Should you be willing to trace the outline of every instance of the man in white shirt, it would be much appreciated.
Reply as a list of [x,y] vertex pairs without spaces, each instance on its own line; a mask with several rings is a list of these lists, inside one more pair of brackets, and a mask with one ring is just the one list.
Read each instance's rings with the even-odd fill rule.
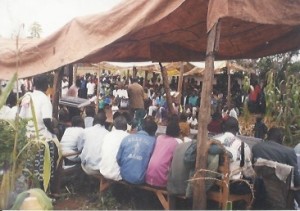
[[[45,93],[47,89],[49,84],[48,79],[46,75],[39,75],[34,78],[34,83],[35,89],[32,93],[28,92],[22,100],[21,104],[20,117],[22,118],[31,119],[33,116],[31,109],[30,100],[32,99],[35,111],[35,116],[36,116],[39,133],[39,135],[47,139],[52,139],[54,133],[52,125],[52,112],[53,108],[49,97]],[[28,136],[35,136],[35,130],[33,120],[29,120],[27,127],[27,132]]]
[[66,129],[63,135],[60,143],[61,143],[62,154],[74,153],[78,153],[78,155],[68,156],[66,161],[70,160],[71,161],[77,163],[81,162],[80,161],[79,155],[82,150],[84,142],[83,136],[84,134],[84,122],[81,116],[74,116],[71,121],[72,122],[72,126],[67,128]]
[[94,95],[95,91],[95,84],[91,79],[90,77],[86,86],[87,90],[87,94],[88,98],[90,98]]
[[101,150],[101,154],[102,158],[100,162],[99,169],[100,167],[100,173],[106,178],[114,180],[121,180],[122,178],[120,174],[120,168],[117,162],[116,157],[121,143],[124,137],[128,136],[130,134],[126,132],[127,128],[127,122],[125,117],[121,115],[117,117],[114,121],[114,125],[115,129],[110,132],[104,137],[103,144]]
[[69,83],[67,77],[63,77],[63,79],[61,85],[61,96],[66,96],[69,88]]
[[252,168],[252,162],[251,164],[252,155],[250,147],[245,143],[244,142],[242,147],[242,142],[238,137],[237,139],[236,135],[239,131],[239,125],[237,119],[233,117],[228,117],[224,124],[224,129],[225,133],[214,136],[213,139],[215,139],[221,142],[225,147],[228,152],[233,156],[231,156],[230,169],[230,177],[233,179],[241,179],[242,177],[243,176],[247,178],[254,176],[254,171]]
[[104,111],[100,111],[94,118],[93,127],[86,128],[84,131],[84,145],[81,155],[80,153],[81,163],[82,169],[89,175],[95,175],[100,174],[99,168],[99,164],[102,158],[101,151],[102,146],[104,137],[109,131],[105,129],[105,127],[106,115]]

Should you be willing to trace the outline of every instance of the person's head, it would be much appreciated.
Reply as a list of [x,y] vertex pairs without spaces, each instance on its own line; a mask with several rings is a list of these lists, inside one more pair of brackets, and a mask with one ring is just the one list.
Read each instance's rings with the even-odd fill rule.
[[181,113],[179,118],[180,122],[186,122],[187,120],[187,115],[184,111],[183,113]]
[[262,118],[263,119],[261,116],[257,116],[259,117],[256,117],[256,121],[257,123],[262,122]]
[[10,107],[12,107],[16,106],[17,102],[17,97],[16,93],[10,92],[10,93],[6,101],[6,105]]
[[180,133],[180,129],[178,121],[169,121],[167,125],[166,131],[166,135],[173,137],[179,137]]
[[33,80],[34,85],[36,90],[43,91],[41,92],[46,92],[48,88],[49,84],[49,80],[48,79],[49,77],[45,74],[42,74],[35,76]]
[[113,118],[112,116],[113,120],[114,120],[121,115],[121,112],[117,111],[113,114]]
[[87,106],[85,109],[86,116],[90,117],[94,117],[95,115],[95,108],[92,106]]
[[154,121],[153,117],[149,117],[151,116],[147,117],[143,120],[142,127],[142,129],[147,132],[150,136],[154,136],[158,127],[155,121]]
[[126,119],[128,124],[132,125],[133,119],[130,113],[128,112],[123,112],[122,114]]
[[168,117],[168,122],[170,122],[177,121],[178,123],[179,119],[179,118],[177,114],[170,114]]
[[224,132],[230,132],[234,134],[234,135],[238,133],[239,131],[239,124],[237,119],[233,117],[228,117],[228,118],[224,123]]
[[138,82],[138,78],[137,77],[133,77],[132,79],[132,83],[137,83]]
[[127,121],[125,117],[121,115],[119,116],[113,120],[113,123],[116,129],[118,130],[122,130],[126,131],[127,129]]
[[101,110],[100,110],[98,114],[96,114],[94,118],[93,125],[99,124],[103,126],[104,124],[105,126],[106,118],[107,118],[106,115],[105,111]]
[[62,108],[59,110],[58,117],[59,121],[64,122],[70,121],[69,120],[70,116],[69,118],[69,112],[67,108]]
[[84,127],[84,122],[81,116],[74,116],[73,118],[72,116],[71,122],[73,127]]
[[284,132],[282,128],[273,127],[269,129],[267,135],[267,140],[271,140],[276,142],[280,144],[282,144],[284,135]]
[[218,120],[222,119],[222,116],[220,112],[216,111],[213,115],[212,113],[212,120]]

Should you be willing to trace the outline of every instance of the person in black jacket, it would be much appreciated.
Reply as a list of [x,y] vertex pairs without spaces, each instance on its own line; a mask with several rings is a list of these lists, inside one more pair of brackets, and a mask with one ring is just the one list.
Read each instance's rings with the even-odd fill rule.
[[[252,147],[253,160],[255,163],[258,158],[268,159],[267,160],[275,161],[279,163],[286,164],[291,166],[294,167],[294,183],[295,187],[299,187],[300,185],[300,175],[298,169],[297,161],[297,157],[295,152],[294,149],[283,145],[283,129],[274,127],[270,128],[267,134],[267,140],[257,144]],[[295,193],[295,198],[298,204],[300,204],[300,199],[299,195],[300,195],[299,191]],[[271,195],[277,194],[280,193],[280,189],[277,193],[275,193],[273,189]],[[278,198],[277,196],[274,197]],[[268,188],[267,186],[266,189]]]

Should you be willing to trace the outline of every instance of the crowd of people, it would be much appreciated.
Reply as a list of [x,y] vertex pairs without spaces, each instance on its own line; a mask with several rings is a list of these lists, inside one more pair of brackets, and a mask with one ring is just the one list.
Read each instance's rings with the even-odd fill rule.
[[[172,194],[180,194],[189,195],[187,190],[191,191],[188,180],[194,175],[195,158],[190,154],[195,152],[195,138],[190,136],[190,128],[197,128],[199,107],[201,102],[199,95],[199,87],[193,87],[182,95],[181,99],[176,98],[178,94],[172,89],[172,97],[175,113],[170,113],[166,104],[164,89],[158,78],[146,82],[147,86],[143,87],[143,78],[125,78],[102,75],[98,80],[93,74],[78,78],[69,88],[67,76],[63,80],[61,90],[62,95],[79,97],[89,99],[92,103],[83,110],[72,113],[65,106],[60,107],[58,121],[53,121],[52,114],[52,104],[46,93],[48,86],[48,78],[43,75],[37,75],[33,81],[34,90],[25,94],[20,105],[20,118],[33,118],[31,102],[33,103],[39,131],[37,134],[33,122],[29,121],[27,128],[28,137],[40,136],[45,138],[51,149],[52,177],[55,169],[57,158],[57,148],[53,140],[57,138],[60,142],[61,149],[63,154],[73,154],[64,160],[65,165],[80,165],[85,173],[89,175],[102,175],[106,178],[114,180],[123,180],[132,184],[146,184],[157,187],[166,188]],[[255,145],[252,149],[236,136],[240,133],[238,118],[239,110],[233,101],[228,107],[224,106],[222,94],[214,90],[211,97],[212,118],[207,128],[212,138],[220,142],[230,154],[230,169],[232,181],[241,179],[245,179],[254,183],[255,175],[252,165],[258,157],[264,158],[294,166],[294,178],[296,186],[300,185],[300,179],[297,162],[296,154],[293,149],[286,147],[282,145],[282,131],[278,128],[267,129],[260,116],[255,125],[255,136],[264,139],[267,133],[267,141]],[[213,171],[217,171],[218,163],[215,158],[222,151],[213,145],[209,151],[208,165]],[[230,189],[238,193],[250,191],[247,185],[233,182]],[[35,174],[39,175],[40,185],[43,186],[43,174],[42,162],[36,162]],[[107,121],[107,109],[114,106],[112,123]],[[166,132],[157,135],[158,126],[162,123],[166,124]],[[120,106],[123,101],[127,103],[126,107]],[[172,87],[176,88],[176,80],[174,80]],[[41,149],[38,160],[42,159],[40,154],[45,149]],[[96,98],[98,90],[100,98]],[[213,186],[209,185],[207,189]]]

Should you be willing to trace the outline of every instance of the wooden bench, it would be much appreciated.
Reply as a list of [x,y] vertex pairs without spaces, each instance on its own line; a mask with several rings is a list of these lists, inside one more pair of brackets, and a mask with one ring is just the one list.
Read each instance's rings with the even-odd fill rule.
[[136,188],[152,192],[156,195],[164,209],[169,210],[170,208],[170,202],[168,193],[166,189],[165,188],[161,188],[155,187],[145,184],[137,185],[131,184],[122,180],[121,181],[117,181],[104,178],[102,175],[92,175],[95,177],[99,179],[99,189],[100,195],[107,190],[110,186],[110,185],[114,183],[119,184],[125,185],[128,187],[132,188]]

